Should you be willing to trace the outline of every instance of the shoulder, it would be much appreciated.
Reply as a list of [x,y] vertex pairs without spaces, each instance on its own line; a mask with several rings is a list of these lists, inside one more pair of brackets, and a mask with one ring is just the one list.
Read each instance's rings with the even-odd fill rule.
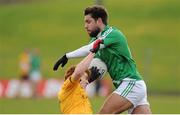
[[124,36],[121,30],[117,29],[116,27],[112,27],[112,32],[108,35],[120,37]]
[[101,35],[102,39],[107,38],[116,37],[116,38],[121,36],[121,34],[122,32],[116,28],[114,27],[110,27],[109,25],[109,28]]
[[116,39],[120,38],[122,36],[122,32],[116,28],[115,27],[111,27],[105,32],[104,33],[102,36],[103,39],[107,38]]
[[105,38],[109,38],[117,41],[124,41],[126,38],[122,31],[114,27],[112,27],[112,32]]
[[110,32],[105,36],[104,36],[103,40],[104,38],[104,42],[105,46],[107,46],[113,44],[118,44],[116,43],[120,44],[119,43],[124,41],[125,37],[122,32],[118,29],[114,27],[110,27],[109,30]]

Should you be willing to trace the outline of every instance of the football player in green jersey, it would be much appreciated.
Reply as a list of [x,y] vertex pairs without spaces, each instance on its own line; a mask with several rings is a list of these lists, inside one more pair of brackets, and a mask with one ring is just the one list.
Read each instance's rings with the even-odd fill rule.
[[86,56],[95,45],[101,43],[100,48],[96,54],[95,57],[101,59],[107,66],[108,72],[110,75],[113,83],[116,89],[106,100],[99,113],[107,114],[116,113],[121,113],[127,110],[128,110],[128,113],[143,114],[150,114],[151,112],[149,104],[147,100],[147,94],[146,85],[144,81],[138,71],[134,60],[131,54],[126,38],[121,31],[114,27],[109,26],[107,23],[108,16],[105,8],[101,6],[94,6],[90,7],[87,7],[84,12],[84,16],[85,28],[91,39],[89,44],[82,47],[74,51],[67,53],[56,62],[53,69],[57,70],[60,64],[62,68],[68,61],[68,59]]

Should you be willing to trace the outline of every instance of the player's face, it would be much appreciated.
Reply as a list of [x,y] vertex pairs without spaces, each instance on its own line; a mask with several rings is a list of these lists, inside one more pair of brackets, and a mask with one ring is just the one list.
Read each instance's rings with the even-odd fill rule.
[[86,87],[89,83],[87,79],[88,77],[88,73],[87,75],[86,71],[80,79],[80,83],[81,87],[86,88]]
[[84,17],[85,27],[85,28],[90,37],[96,37],[100,31],[100,28],[99,28],[96,20],[95,19],[90,16],[92,15],[87,15]]

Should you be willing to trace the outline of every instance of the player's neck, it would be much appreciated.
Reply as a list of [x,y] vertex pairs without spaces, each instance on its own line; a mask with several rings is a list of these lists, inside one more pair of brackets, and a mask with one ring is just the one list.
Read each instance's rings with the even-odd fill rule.
[[102,24],[101,26],[100,24],[100,28],[99,26],[101,33],[103,31],[106,26],[107,25]]

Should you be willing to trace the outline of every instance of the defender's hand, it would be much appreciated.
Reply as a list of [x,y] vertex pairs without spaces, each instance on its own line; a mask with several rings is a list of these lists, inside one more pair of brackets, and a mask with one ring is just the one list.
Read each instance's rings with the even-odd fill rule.
[[93,65],[90,69],[91,73],[91,76],[89,76],[88,81],[90,83],[97,79],[101,74],[100,73],[98,68],[94,66]]
[[95,53],[99,50],[100,46],[100,44],[103,44],[103,40],[102,39],[98,39],[94,42],[93,47],[93,48],[89,50],[94,53]]
[[68,61],[68,57],[67,59],[66,54],[58,60],[54,65],[53,69],[55,72],[58,68],[60,64],[62,66],[60,67],[64,67],[64,66]]

